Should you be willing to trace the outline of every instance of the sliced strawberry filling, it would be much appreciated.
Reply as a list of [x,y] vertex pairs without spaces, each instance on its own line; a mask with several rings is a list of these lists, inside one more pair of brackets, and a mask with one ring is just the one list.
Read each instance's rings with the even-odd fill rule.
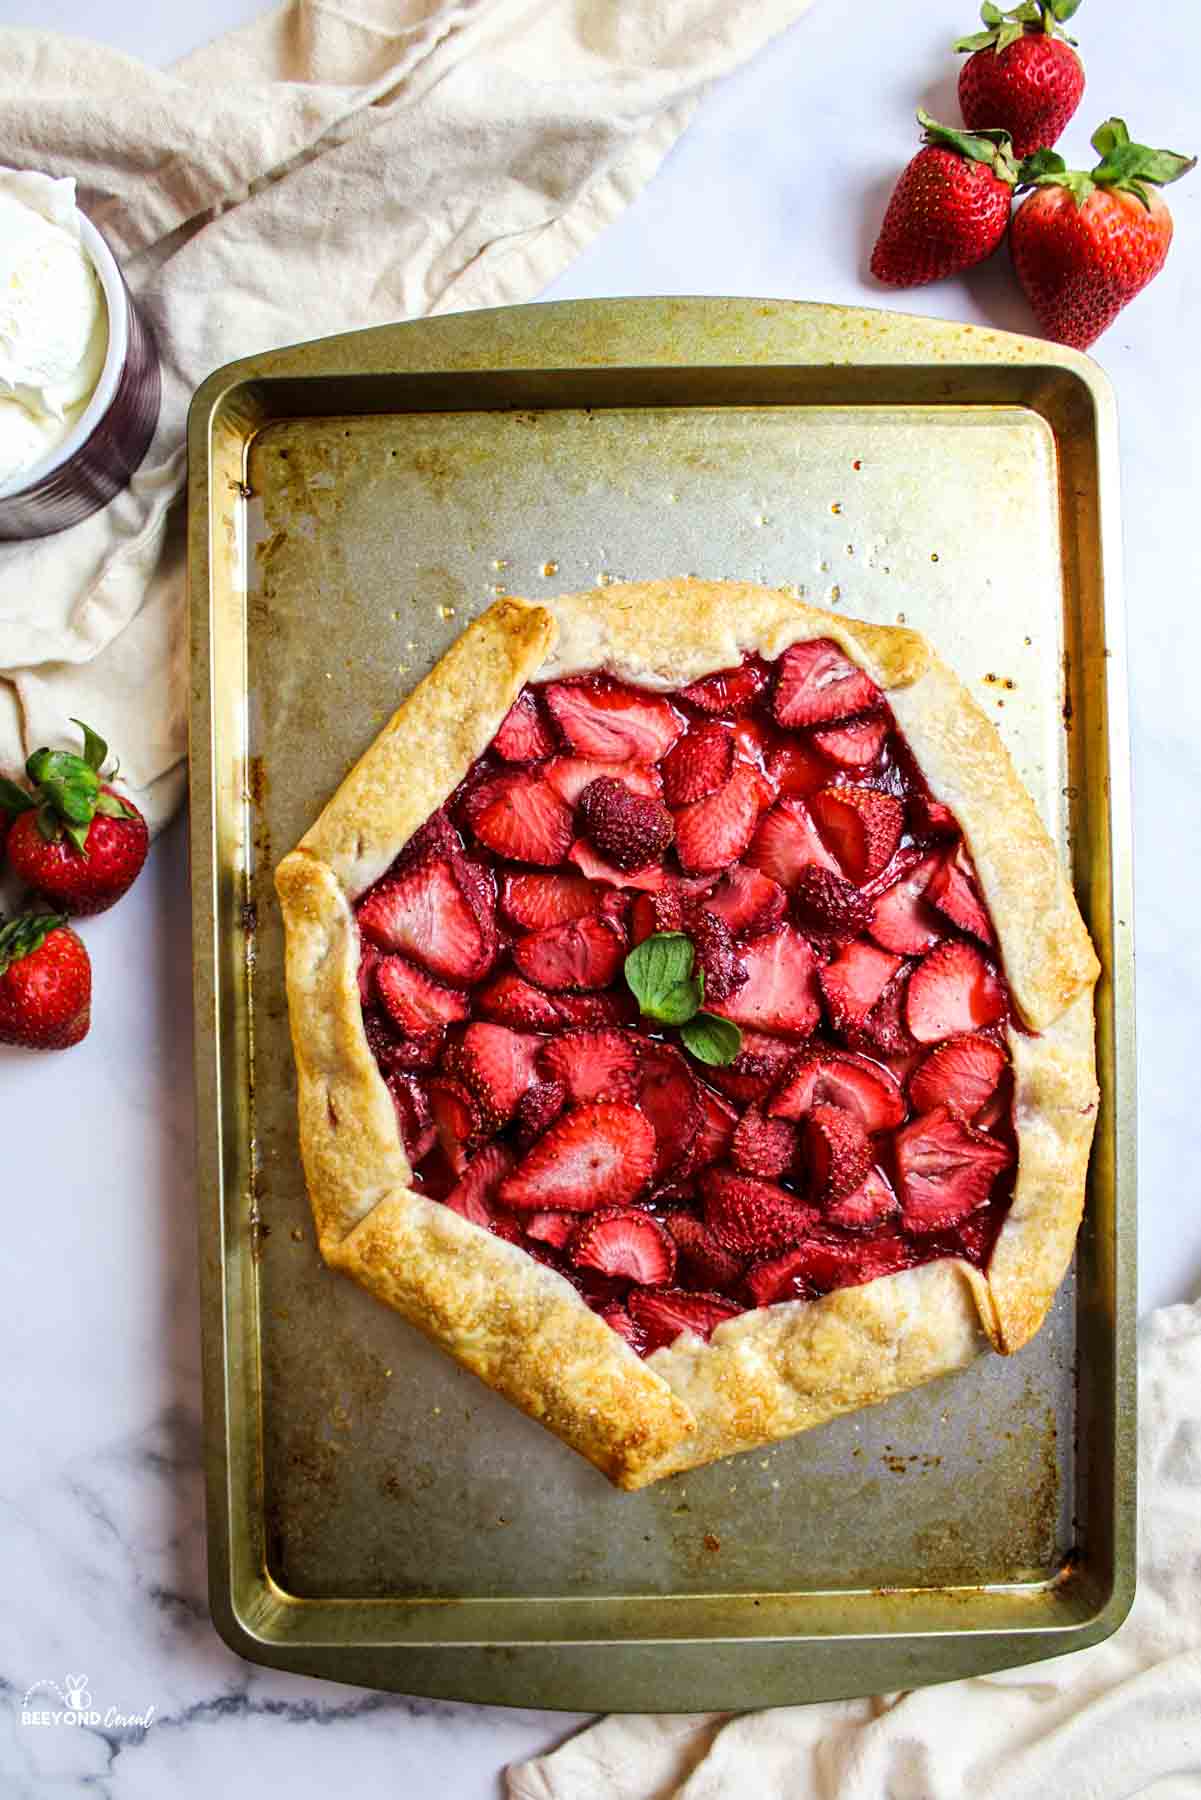
[[[986,904],[954,813],[929,793],[877,685],[832,641],[793,645],[773,666],[755,657],[666,696],[587,676],[522,691],[465,781],[358,903],[359,987],[366,1040],[387,1085],[416,1188],[560,1274],[635,1352],[646,1356],[688,1334],[701,1339],[749,1308],[807,1300],[953,1254],[985,1267],[1011,1195],[1016,1159],[1007,993]],[[683,1012],[668,991],[656,1013],[625,975],[630,951],[661,953],[651,939],[688,947]],[[710,1024],[698,1039],[677,1022],[694,1014]]]

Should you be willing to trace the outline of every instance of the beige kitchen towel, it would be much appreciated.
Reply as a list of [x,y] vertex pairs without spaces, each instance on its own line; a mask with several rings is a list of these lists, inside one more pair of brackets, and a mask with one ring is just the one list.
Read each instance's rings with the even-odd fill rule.
[[1140,1482],[1139,1587],[1133,1610],[1116,1635],[1097,1647],[1009,1672],[882,1697],[737,1715],[614,1717],[586,1730],[551,1755],[509,1770],[508,1800],[1128,1800],[1197,1800],[1201,1793],[1201,1304],[1166,1307],[1143,1322],[1140,1355]]
[[181,791],[184,721],[183,537],[176,502],[184,475],[182,436],[190,392],[214,368],[234,358],[313,337],[420,315],[530,300],[635,196],[685,127],[703,91],[807,9],[807,0],[293,0],[162,72],[98,45],[38,30],[0,29],[0,163],[77,177],[81,204],[109,239],[157,334],[165,376],[160,428],[132,488],[92,519],[53,539],[0,547],[0,770],[11,773],[38,743],[70,740],[69,716],[86,718],[121,751],[123,772],[144,796],[153,824],[164,823]]

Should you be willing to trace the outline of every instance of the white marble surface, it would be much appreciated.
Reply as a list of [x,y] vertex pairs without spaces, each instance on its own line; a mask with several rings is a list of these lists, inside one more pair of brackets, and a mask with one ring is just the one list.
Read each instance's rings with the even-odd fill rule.
[[[190,1152],[189,952],[184,834],[178,825],[162,839],[134,896],[88,931],[97,971],[96,1026],[69,1061],[0,1051],[2,1189],[9,1223],[3,1464],[0,1470],[0,1790],[8,1797],[314,1796],[346,1791],[476,1800],[496,1796],[502,1764],[548,1745],[578,1722],[563,1716],[411,1701],[272,1673],[241,1662],[216,1639],[204,1612],[196,1267]],[[1141,1304],[1192,1297],[1201,1283],[1201,1210],[1195,1197],[1200,1140],[1191,1048],[1201,1005],[1198,701],[1198,433],[1201,375],[1187,327],[1201,301],[1201,176],[1171,194],[1179,234],[1165,273],[1097,347],[1121,403],[1136,781],[1141,1101]],[[944,47],[971,19],[966,2],[860,0],[852,30],[839,0],[817,0],[811,14],[711,97],[649,191],[556,285],[552,297],[655,292],[734,292],[880,304],[863,268],[884,198],[912,143],[915,103],[949,117],[955,66]],[[1166,0],[1147,32],[1119,0],[1090,0],[1077,21],[1091,84],[1068,145],[1083,156],[1090,126],[1116,111],[1153,142],[1201,149],[1193,72],[1201,61],[1201,12],[1188,0]],[[0,0],[0,22],[80,32],[162,62],[258,10],[253,0],[194,0],[192,7],[125,8],[110,0]],[[1000,260],[966,280],[893,298],[898,307],[1026,329],[1029,320]],[[86,1672],[94,1710],[155,1714],[149,1730],[38,1728],[18,1723],[26,1688]]]

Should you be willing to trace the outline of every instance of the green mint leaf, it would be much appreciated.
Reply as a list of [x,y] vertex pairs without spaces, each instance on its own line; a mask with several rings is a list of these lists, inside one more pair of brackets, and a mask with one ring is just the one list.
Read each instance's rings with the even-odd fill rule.
[[705,1012],[700,1012],[680,1026],[680,1036],[686,1048],[697,1060],[713,1066],[727,1066],[738,1055],[742,1044],[742,1033],[738,1027],[724,1018]]
[[630,952],[625,960],[624,968],[626,980],[643,1013],[655,1016],[667,997],[683,985],[690,983],[695,953],[690,939],[681,932],[653,933]]
[[72,718],[71,722],[79,726],[83,734],[84,740],[83,760],[98,774],[108,754],[108,748],[104,740],[89,726],[81,720]]
[[690,977],[657,999],[652,1005],[643,1004],[643,1014],[663,1024],[682,1025],[696,1014],[700,1005],[701,995],[699,983]]
[[17,814],[35,808],[36,802],[29,793],[7,778],[0,776],[0,807],[9,813]]

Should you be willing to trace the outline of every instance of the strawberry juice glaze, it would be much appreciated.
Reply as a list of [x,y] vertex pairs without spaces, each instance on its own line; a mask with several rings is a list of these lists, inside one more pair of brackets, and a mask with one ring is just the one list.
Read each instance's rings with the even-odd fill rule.
[[[524,690],[489,748],[358,906],[365,1031],[393,1098],[417,1187],[558,1270],[642,1353],[759,1304],[808,1297],[951,1254],[985,1267],[1012,1192],[1016,1152],[1005,1028],[1011,1011],[990,922],[954,817],[932,797],[879,689],[828,640],[794,646],[773,666],[757,658],[665,697],[594,676]],[[709,1066],[684,1053],[676,1031],[642,1017],[622,971],[628,949],[656,932],[687,933],[705,977],[704,1008],[740,1025],[743,1046],[728,1066]]]

